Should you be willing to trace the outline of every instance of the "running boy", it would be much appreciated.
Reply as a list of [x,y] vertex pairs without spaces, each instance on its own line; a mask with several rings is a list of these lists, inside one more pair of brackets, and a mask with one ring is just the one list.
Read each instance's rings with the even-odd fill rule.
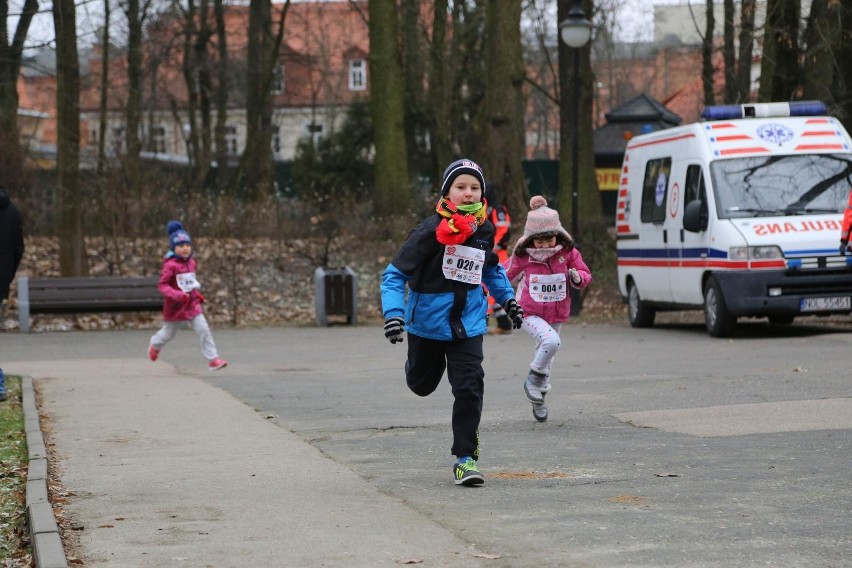
[[152,337],[149,344],[148,355],[152,361],[156,361],[163,346],[174,337],[179,327],[183,322],[187,322],[199,337],[203,355],[208,361],[209,370],[214,371],[227,366],[228,362],[220,358],[209,326],[203,313],[202,304],[205,300],[199,290],[201,285],[196,278],[196,262],[192,255],[191,237],[179,221],[170,221],[167,226],[170,250],[165,256],[157,288],[164,297],[163,315],[164,319],[163,327]]
[[548,416],[545,397],[551,388],[551,369],[554,358],[561,345],[559,334],[563,323],[569,320],[571,302],[567,284],[579,289],[587,287],[592,279],[590,271],[584,262],[580,253],[574,246],[573,238],[561,225],[557,211],[548,208],[546,198],[535,195],[530,202],[531,211],[528,215],[523,235],[518,241],[512,255],[506,262],[507,275],[511,281],[522,275],[517,292],[525,317],[523,327],[535,340],[535,352],[524,387],[526,398],[533,406],[533,416],[540,422],[546,421]]
[[487,299],[481,284],[485,284],[513,321],[516,329],[523,323],[523,312],[515,300],[512,287],[494,252],[494,228],[486,218],[487,204],[483,196],[485,180],[480,166],[469,160],[459,160],[449,165],[444,173],[436,214],[425,219],[412,230],[390,264],[383,273],[381,286],[385,336],[392,344],[403,341],[403,331],[408,330],[408,349],[405,370],[407,385],[415,394],[424,397],[435,391],[446,368],[454,399],[452,418],[453,444],[450,452],[458,458],[453,468],[455,484],[470,486],[484,484],[484,477],[476,465],[480,454],[478,429],[481,417],[484,391],[483,336],[487,331]]

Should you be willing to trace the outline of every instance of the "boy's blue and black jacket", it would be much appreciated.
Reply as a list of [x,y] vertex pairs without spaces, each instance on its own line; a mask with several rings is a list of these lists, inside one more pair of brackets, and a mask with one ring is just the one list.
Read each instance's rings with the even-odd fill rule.
[[[381,286],[383,314],[385,318],[397,316],[404,318],[406,330],[413,335],[436,340],[452,340],[484,335],[487,331],[487,298],[482,286],[445,279],[442,267],[445,246],[436,240],[436,229],[442,218],[437,214],[424,220],[411,231],[401,248],[383,273]],[[483,270],[483,282],[497,302],[501,305],[514,296],[514,291],[496,254],[492,251],[494,243],[494,226],[487,221],[462,245],[486,251],[486,260]],[[406,284],[409,290],[406,298]]]

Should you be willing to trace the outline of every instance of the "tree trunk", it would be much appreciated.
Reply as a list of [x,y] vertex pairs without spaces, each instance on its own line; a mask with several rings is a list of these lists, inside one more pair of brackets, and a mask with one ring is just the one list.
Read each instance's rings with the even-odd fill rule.
[[837,75],[833,88],[834,98],[837,103],[838,115],[847,130],[852,131],[852,92],[848,87],[852,82],[852,66],[848,62],[852,61],[852,0],[839,0],[841,36],[837,53],[837,62],[847,62],[838,66]]
[[109,85],[110,30],[111,4],[111,0],[103,0],[104,12],[104,26],[102,31],[101,66],[99,112],[98,147],[97,148],[97,164],[96,168],[98,180],[103,180],[103,175],[106,159],[106,137],[107,133]]
[[209,22],[210,13],[208,0],[201,0],[198,31],[194,45],[194,60],[197,66],[199,105],[201,128],[199,139],[198,161],[196,165],[196,189],[202,190],[209,173],[212,154],[212,118],[211,114],[212,84],[208,46],[212,34]]
[[494,184],[496,193],[500,201],[507,205],[512,216],[523,222],[528,210],[528,192],[522,168],[522,162],[525,153],[524,142],[524,100],[523,90],[525,73],[520,36],[521,10],[520,3],[501,0],[488,0],[486,7],[485,49],[485,65],[489,71],[486,77],[484,104],[477,120],[481,141],[477,158],[483,166],[487,182]]
[[724,29],[723,27],[724,41],[723,52],[725,85],[724,88],[724,103],[729,104],[737,103],[736,66],[734,36],[734,27],[735,9],[734,0],[724,0]]
[[766,8],[766,20],[764,36],[759,97],[760,102],[787,101],[797,98],[797,91],[800,84],[799,65],[798,33],[800,13],[800,0],[768,0]]
[[227,123],[228,107],[227,109],[229,84],[228,75],[228,66],[227,35],[224,15],[223,0],[214,0],[218,54],[217,67],[217,84],[215,95],[216,120],[214,130],[214,139],[215,157],[217,164],[217,178],[219,190],[226,188],[229,184],[227,152],[225,130]]
[[289,0],[278,11],[277,33],[273,35],[273,23],[271,0],[251,0],[249,10],[249,25],[246,105],[247,121],[246,146],[240,159],[240,171],[245,183],[246,198],[251,201],[263,193],[270,194],[272,189],[271,113],[271,91],[273,75],[283,37],[286,14],[290,4]]
[[743,103],[751,101],[751,73],[754,43],[754,21],[756,0],[742,0],[741,5],[738,63],[736,79],[736,86],[737,98],[730,102]]
[[57,80],[57,160],[59,221],[58,226],[60,272],[62,276],[86,276],[88,271],[84,240],[81,197],[79,189],[79,136],[80,116],[79,107],[80,83],[75,6],[73,2],[54,2],[52,7],[56,42]]
[[401,14],[401,35],[403,51],[402,66],[405,91],[404,99],[405,125],[408,166],[409,170],[420,174],[428,164],[422,164],[423,158],[429,158],[425,143],[429,126],[427,116],[427,94],[423,87],[426,81],[426,74],[424,66],[425,53],[420,16],[420,2],[402,2],[400,6]]
[[377,217],[382,218],[398,214],[398,201],[401,193],[408,194],[409,181],[404,123],[404,89],[401,64],[398,58],[399,25],[396,0],[370,0],[369,7],[370,59],[369,64],[370,104],[375,136],[375,175],[374,210]]
[[[559,47],[560,150],[558,205],[561,221],[568,231],[576,234],[577,242],[585,242],[595,238],[600,231],[606,231],[602,223],[600,197],[595,172],[592,118],[593,86],[595,80],[590,61],[590,43],[580,48],[571,48],[560,40]],[[576,127],[576,152],[578,168],[576,174],[578,203],[576,228],[574,224],[573,200],[574,178],[574,137]],[[572,0],[558,0],[557,16],[559,23],[567,18]],[[591,0],[584,0],[584,9],[587,16],[592,13],[593,7]]]
[[433,28],[431,52],[431,71],[429,83],[429,108],[431,112],[432,170],[437,177],[452,160],[451,136],[451,112],[450,87],[453,83],[452,68],[447,66],[446,61],[447,47],[446,43],[447,31],[447,0],[435,0],[435,11],[433,21]]
[[823,101],[831,108],[836,108],[837,103],[834,99],[833,86],[836,78],[838,57],[837,51],[840,47],[841,34],[840,19],[840,4],[826,0],[813,0],[804,36],[805,44],[805,52],[803,56],[803,98],[807,100],[814,99]]
[[[23,164],[23,155],[20,142],[17,119],[18,103],[17,81],[19,76],[22,59],[24,42],[33,17],[38,9],[38,0],[27,0],[22,8],[11,45],[6,43],[9,34],[4,34],[4,41],[0,43],[0,176],[4,185],[17,189],[26,185]],[[9,9],[7,0],[0,0],[0,24],[6,30],[10,29],[7,20]]]
[[[127,152],[124,162],[130,194],[135,203],[136,218],[141,219],[142,200],[140,152],[141,152],[140,127],[142,120],[142,62],[143,58],[142,47],[142,21],[140,10],[139,0],[127,0],[126,11],[128,23],[128,41],[127,60],[128,86],[126,114],[126,135]],[[142,227],[137,223],[130,224],[134,233],[138,233]]]
[[704,106],[710,106],[715,104],[713,72],[713,39],[715,28],[714,5],[713,0],[705,0],[706,12],[706,25],[702,42],[702,77]]

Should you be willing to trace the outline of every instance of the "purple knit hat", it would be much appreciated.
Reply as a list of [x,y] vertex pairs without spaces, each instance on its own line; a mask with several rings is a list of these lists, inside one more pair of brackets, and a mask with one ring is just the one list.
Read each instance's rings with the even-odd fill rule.
[[559,213],[555,210],[547,207],[547,201],[543,196],[537,195],[531,198],[530,205],[531,210],[528,214],[523,234],[516,244],[515,250],[522,250],[529,241],[534,237],[539,236],[561,236],[565,240],[567,244],[573,244],[573,238],[562,226],[559,219]]

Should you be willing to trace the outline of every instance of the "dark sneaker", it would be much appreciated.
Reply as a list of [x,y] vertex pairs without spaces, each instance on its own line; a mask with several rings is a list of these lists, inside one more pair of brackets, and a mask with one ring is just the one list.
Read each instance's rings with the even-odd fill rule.
[[470,457],[466,457],[459,460],[454,466],[454,471],[455,485],[473,486],[483,484],[485,480],[483,474],[478,470],[476,460]]

